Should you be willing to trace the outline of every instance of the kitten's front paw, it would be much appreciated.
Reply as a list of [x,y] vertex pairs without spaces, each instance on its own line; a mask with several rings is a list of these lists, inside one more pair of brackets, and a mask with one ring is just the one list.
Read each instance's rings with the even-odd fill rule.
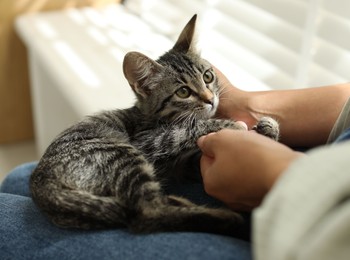
[[279,126],[278,122],[274,119],[270,117],[263,117],[258,121],[257,125],[253,126],[252,130],[254,130],[258,133],[271,138],[272,139],[278,141],[279,137]]
[[210,122],[208,129],[208,133],[212,132],[216,132],[225,129],[243,130],[247,130],[245,126],[242,124],[241,123],[230,120],[216,119],[211,119]]

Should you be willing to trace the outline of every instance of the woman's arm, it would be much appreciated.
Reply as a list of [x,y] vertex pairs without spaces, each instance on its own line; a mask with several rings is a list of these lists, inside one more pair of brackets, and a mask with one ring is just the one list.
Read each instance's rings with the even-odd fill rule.
[[263,116],[270,116],[276,119],[280,123],[281,131],[281,141],[287,145],[296,147],[298,146],[311,147],[325,143],[331,130],[345,103],[350,98],[350,83],[337,85],[313,88],[286,90],[279,90],[252,92],[243,91],[233,86],[221,72],[216,70],[222,90],[222,94],[220,97],[220,106],[217,113],[221,117],[230,118],[246,122],[250,129],[256,123],[257,119]]

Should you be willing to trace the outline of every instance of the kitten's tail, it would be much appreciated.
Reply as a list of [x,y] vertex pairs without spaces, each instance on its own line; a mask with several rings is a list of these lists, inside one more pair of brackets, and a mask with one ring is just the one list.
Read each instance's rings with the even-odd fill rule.
[[128,210],[119,202],[117,197],[107,197],[97,196],[85,191],[79,190],[59,189],[55,188],[50,190],[50,194],[45,193],[45,198],[40,199],[40,194],[33,194],[34,200],[38,205],[50,219],[56,225],[63,228],[71,228],[90,229],[112,227],[123,227],[127,226]]

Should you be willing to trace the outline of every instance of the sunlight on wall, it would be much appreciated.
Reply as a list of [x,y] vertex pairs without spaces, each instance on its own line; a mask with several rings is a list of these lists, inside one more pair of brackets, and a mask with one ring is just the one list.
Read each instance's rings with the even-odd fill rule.
[[[57,31],[47,22],[43,20],[37,20],[35,25],[40,33],[46,38],[52,40],[52,45],[53,49],[57,52],[65,63],[71,70],[75,72],[78,77],[89,87],[96,88],[100,86],[100,81],[97,76],[89,66],[77,53],[70,45],[63,40],[61,40]],[[101,42],[101,38],[95,34],[93,37]]]
[[80,78],[87,86],[94,88],[96,88],[100,86],[100,81],[97,76],[93,71],[77,54],[71,46],[65,42],[63,41],[56,41],[53,45],[54,49],[59,53],[66,63]]
[[[91,88],[97,88],[101,87],[102,83],[98,75],[94,71],[94,64],[90,64],[86,59],[86,55],[98,55],[99,48],[103,48],[105,52],[110,53],[120,65],[122,63],[125,53],[132,50],[138,51],[142,50],[147,55],[156,58],[168,49],[172,47],[173,43],[169,38],[153,31],[152,27],[135,16],[128,13],[120,6],[115,5],[103,10],[89,8],[77,9],[72,9],[60,13],[62,21],[67,24],[66,30],[58,27],[63,25],[56,24],[54,19],[42,19],[38,18],[35,23],[38,32],[51,43],[53,49],[67,66],[76,74],[74,75],[87,86]],[[74,47],[64,39],[69,35],[73,35],[78,32],[81,38],[75,40],[77,42]],[[164,30],[169,30],[163,22]],[[63,19],[64,15],[67,19]]]
[[44,21],[40,20],[36,22],[35,25],[40,32],[48,39],[52,39],[56,37],[57,37],[57,33],[53,27],[48,23]]

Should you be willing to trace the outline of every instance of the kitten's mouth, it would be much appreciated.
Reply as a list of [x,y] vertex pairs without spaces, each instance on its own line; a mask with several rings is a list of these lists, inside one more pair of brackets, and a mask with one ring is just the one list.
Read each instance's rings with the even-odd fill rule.
[[206,118],[211,118],[215,115],[217,108],[215,105],[208,104],[204,107],[203,112],[203,116]]
[[214,100],[213,104],[207,104],[206,107],[208,109],[208,113],[210,117],[213,117],[215,114],[217,110],[218,106],[218,102],[214,102],[216,101]]
[[216,110],[216,107],[212,106],[211,111],[210,109],[209,116],[210,118],[214,116],[216,112],[217,108]]

